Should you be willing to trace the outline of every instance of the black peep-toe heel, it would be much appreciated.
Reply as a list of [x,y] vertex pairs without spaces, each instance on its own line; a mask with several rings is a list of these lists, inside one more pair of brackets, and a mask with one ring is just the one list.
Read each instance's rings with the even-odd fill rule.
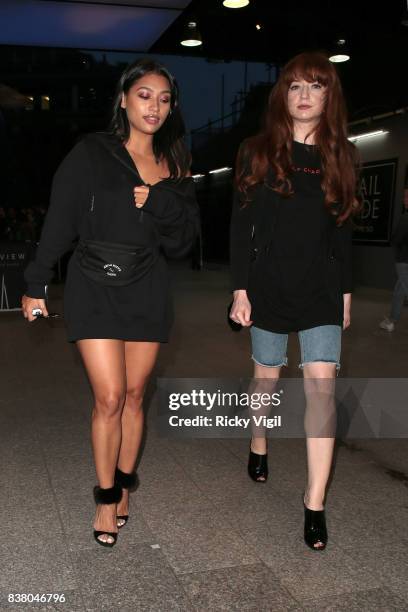
[[268,475],[268,470],[267,453],[262,455],[252,452],[250,445],[248,465],[248,473],[252,480],[256,482],[266,482]]
[[[95,486],[93,491],[96,504],[112,504],[117,503],[121,500],[122,496],[122,490],[119,485],[115,484],[110,488],[102,488],[99,486]],[[112,547],[116,544],[118,533],[116,532],[111,532],[94,530],[94,537],[97,542],[102,546],[108,547]],[[102,535],[108,535],[113,538],[113,542],[103,541],[98,537]]]
[[[304,513],[304,538],[305,542],[312,550],[319,551],[324,550],[326,546],[328,538],[325,516],[325,509],[317,511],[307,508],[303,499]],[[316,546],[319,542],[320,546]]]

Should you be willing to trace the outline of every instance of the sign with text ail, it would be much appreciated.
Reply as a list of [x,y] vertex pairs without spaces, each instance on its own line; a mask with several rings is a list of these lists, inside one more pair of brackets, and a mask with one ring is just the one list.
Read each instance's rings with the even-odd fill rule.
[[396,176],[398,159],[389,159],[380,161],[365,163],[362,169],[359,185],[359,189],[363,202],[362,210],[355,219],[355,229],[353,233],[353,242],[358,244],[389,245],[391,236],[392,226]]

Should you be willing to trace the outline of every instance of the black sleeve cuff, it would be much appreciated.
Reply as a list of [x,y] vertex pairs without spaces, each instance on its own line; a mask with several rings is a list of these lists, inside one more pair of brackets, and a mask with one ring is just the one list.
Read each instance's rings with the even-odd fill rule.
[[[155,183],[157,184],[150,186],[148,196],[145,203],[141,209],[143,211],[145,211],[157,218],[161,218],[165,217],[168,212],[169,203],[170,199],[166,190],[160,187],[159,183]],[[170,203],[174,204],[174,199]]]
[[144,205],[142,206],[141,210],[149,213],[154,214],[155,210],[154,201],[154,194],[152,194],[152,187],[149,188],[149,193]]
[[25,295],[28,297],[42,299],[46,299],[46,286],[45,284],[35,283],[28,283]]
[[248,282],[247,278],[232,278],[231,291],[242,290],[248,291],[247,290]]

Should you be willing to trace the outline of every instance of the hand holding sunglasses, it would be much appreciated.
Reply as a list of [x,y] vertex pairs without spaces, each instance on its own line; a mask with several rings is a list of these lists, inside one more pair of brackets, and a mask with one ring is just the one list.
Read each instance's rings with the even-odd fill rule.
[[22,299],[22,313],[25,319],[31,322],[41,319],[49,319],[60,318],[61,316],[59,313],[53,312],[52,313],[48,312],[47,303],[45,299],[32,298],[23,294]]
[[61,316],[59,313],[53,312],[49,312],[47,316],[43,315],[41,309],[37,308],[32,310],[32,315],[37,318],[36,319],[36,320],[41,319],[55,318],[59,318]]

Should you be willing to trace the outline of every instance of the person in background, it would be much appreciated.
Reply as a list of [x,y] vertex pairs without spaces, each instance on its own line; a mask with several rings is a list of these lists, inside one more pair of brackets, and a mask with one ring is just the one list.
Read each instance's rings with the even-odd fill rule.
[[403,211],[392,239],[392,243],[395,250],[395,265],[398,278],[394,287],[389,316],[384,318],[379,325],[379,327],[389,332],[394,332],[396,323],[400,320],[405,298],[408,298],[408,188],[405,188],[403,195]]

